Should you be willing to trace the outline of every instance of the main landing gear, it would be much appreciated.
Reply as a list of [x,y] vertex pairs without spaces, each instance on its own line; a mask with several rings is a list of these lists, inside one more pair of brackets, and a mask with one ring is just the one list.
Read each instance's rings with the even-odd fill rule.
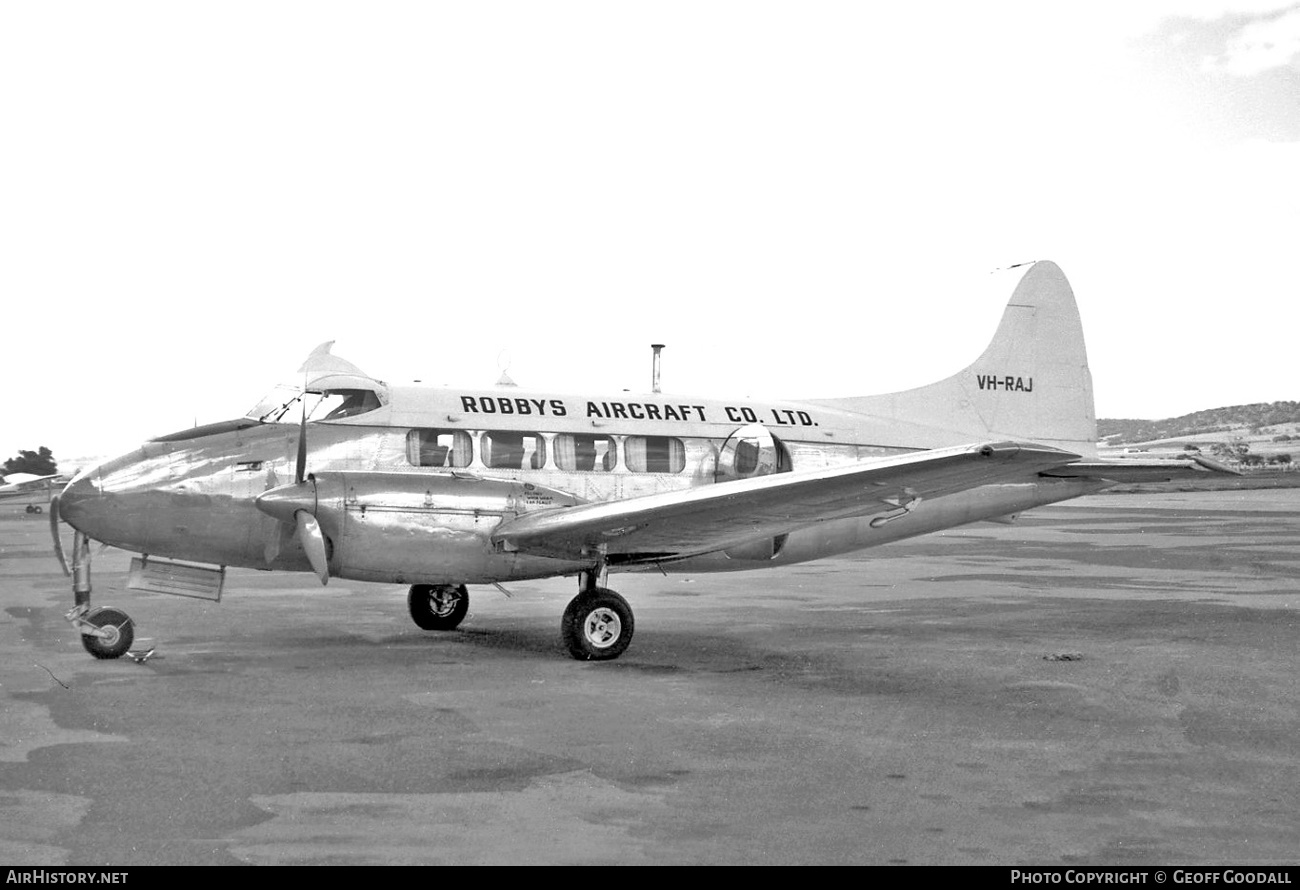
[[66,617],[80,633],[83,645],[88,652],[97,659],[116,659],[127,653],[134,642],[134,632],[133,621],[122,611],[112,608],[92,608],[90,604],[91,585],[90,578],[91,553],[89,539],[79,531],[74,535],[72,574],[75,606]]
[[451,630],[456,628],[468,614],[469,595],[465,585],[454,586],[445,585],[413,585],[408,592],[408,607],[412,618],[417,626],[426,630]]
[[577,660],[610,660],[619,657],[631,642],[634,630],[634,617],[630,606],[624,598],[614,591],[596,585],[597,573],[586,572],[581,575],[582,590],[567,606],[561,622],[562,637],[570,655]]
[[[581,575],[582,590],[570,602],[564,612],[561,624],[561,634],[567,650],[573,658],[586,661],[615,659],[621,655],[631,642],[634,629],[634,619],[630,604],[616,592],[596,585],[597,573],[592,572]],[[456,629],[467,615],[470,597],[465,585],[437,584],[420,584],[409,587],[408,606],[413,622],[422,629],[446,631]]]

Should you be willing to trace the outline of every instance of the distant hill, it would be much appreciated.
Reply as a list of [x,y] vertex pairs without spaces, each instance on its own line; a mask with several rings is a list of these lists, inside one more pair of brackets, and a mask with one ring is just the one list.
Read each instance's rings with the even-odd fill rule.
[[1146,443],[1161,440],[1237,432],[1244,430],[1254,431],[1285,425],[1300,425],[1300,402],[1280,401],[1218,408],[1200,411],[1178,417],[1160,420],[1116,419],[1098,419],[1098,437],[1108,445],[1120,445]]

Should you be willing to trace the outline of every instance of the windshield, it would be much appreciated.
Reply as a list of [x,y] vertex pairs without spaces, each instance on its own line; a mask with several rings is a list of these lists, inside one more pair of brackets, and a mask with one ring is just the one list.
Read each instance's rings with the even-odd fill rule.
[[279,385],[247,412],[245,416],[262,422],[275,423],[297,423],[302,416],[304,399],[308,421],[331,420],[363,414],[381,407],[379,396],[374,391],[363,389],[343,389],[304,393],[296,388],[286,385]]

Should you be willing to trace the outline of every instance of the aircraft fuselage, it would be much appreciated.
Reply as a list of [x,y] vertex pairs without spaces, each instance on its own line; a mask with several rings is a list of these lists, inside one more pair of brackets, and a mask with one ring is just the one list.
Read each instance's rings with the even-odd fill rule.
[[[318,479],[324,528],[329,543],[330,575],[395,583],[482,583],[578,573],[590,563],[515,553],[495,547],[489,539],[494,527],[527,511],[682,490],[757,473],[830,467],[914,451],[934,445],[935,435],[812,403],[751,403],[624,393],[614,396],[561,396],[502,388],[492,391],[394,389],[389,404],[358,416],[307,424],[307,470]],[[307,571],[311,567],[291,528],[258,508],[256,498],[293,480],[300,426],[245,420],[155,439],[76,478],[62,496],[64,518],[93,538],[132,551],[203,563],[271,570]],[[719,552],[610,564],[615,571],[648,563],[698,572],[753,569],[814,559],[1078,496],[1096,487],[1081,482],[1027,478],[1023,483],[982,487],[926,503],[926,509],[881,525],[869,517],[823,521],[775,539],[762,538]],[[765,444],[755,438],[746,456],[726,447],[764,429],[779,454],[761,469],[756,455]],[[907,445],[908,432],[925,436],[925,444]]]

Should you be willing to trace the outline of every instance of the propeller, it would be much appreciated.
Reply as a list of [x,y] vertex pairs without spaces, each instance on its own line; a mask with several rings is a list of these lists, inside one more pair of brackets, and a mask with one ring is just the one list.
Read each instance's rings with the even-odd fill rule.
[[300,436],[298,442],[295,476],[295,484],[301,484],[305,478],[307,451],[306,439],[307,433],[307,420],[306,399],[307,393],[304,385],[300,425]]
[[272,562],[279,554],[280,524],[292,524],[296,538],[305,553],[314,572],[323,586],[328,584],[329,570],[325,537],[315,516],[317,504],[315,478],[306,475],[307,445],[307,426],[306,393],[304,386],[302,413],[295,468],[295,477],[293,484],[268,489],[257,501],[259,509],[278,520],[268,540],[264,553],[267,562]]
[[61,494],[55,494],[50,500],[50,525],[55,554],[61,566],[63,573],[67,576],[71,576],[71,571],[63,549],[59,527],[60,517],[59,502]]
[[296,523],[295,533],[312,566],[313,570],[323,586],[328,585],[329,571],[324,536],[315,517],[305,510],[300,510],[295,513]]
[[[324,536],[313,513],[304,509],[295,512],[295,531],[297,539],[305,552],[314,571],[323,586],[328,584],[328,563]],[[306,392],[304,391],[300,424],[300,431],[295,472],[295,485],[302,485],[305,481],[307,453],[307,425]],[[313,478],[313,501],[315,493],[315,483]]]

